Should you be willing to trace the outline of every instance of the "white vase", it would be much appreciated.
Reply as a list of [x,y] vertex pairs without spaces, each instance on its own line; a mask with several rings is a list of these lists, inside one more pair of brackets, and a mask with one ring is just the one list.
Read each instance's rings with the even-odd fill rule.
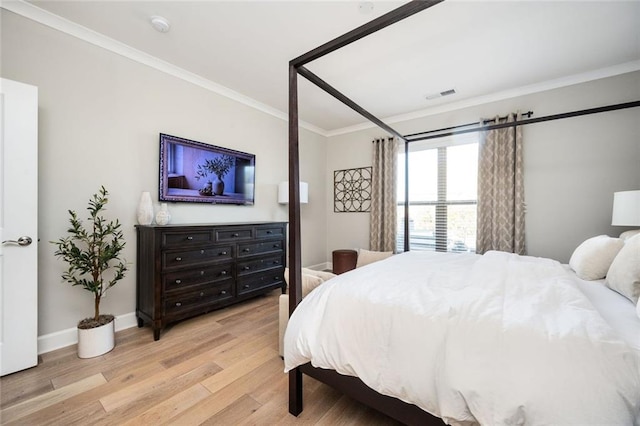
[[112,350],[115,345],[115,319],[113,321],[99,327],[88,329],[82,329],[78,328],[78,358],[93,358],[104,354]]
[[146,192],[142,192],[140,200],[137,211],[137,218],[138,224],[143,225],[150,225],[153,221],[153,207],[151,197],[149,192],[145,191]]
[[155,219],[157,224],[160,225],[164,225],[168,224],[171,218],[171,216],[168,210],[167,204],[162,202],[160,210],[157,213]]

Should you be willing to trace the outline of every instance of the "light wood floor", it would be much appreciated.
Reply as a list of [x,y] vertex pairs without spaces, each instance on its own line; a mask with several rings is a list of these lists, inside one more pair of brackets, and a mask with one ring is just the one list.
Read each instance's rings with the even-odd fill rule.
[[94,359],[78,359],[75,346],[43,354],[37,367],[0,378],[0,424],[33,425],[200,425],[253,425],[298,424],[302,425],[373,424],[398,425],[394,421],[344,396],[327,386],[308,377],[304,376],[304,412],[297,418],[288,413],[288,382],[277,347],[279,290],[266,296],[178,323],[165,329],[159,341],[154,343],[150,327],[128,329],[117,333],[115,350]]

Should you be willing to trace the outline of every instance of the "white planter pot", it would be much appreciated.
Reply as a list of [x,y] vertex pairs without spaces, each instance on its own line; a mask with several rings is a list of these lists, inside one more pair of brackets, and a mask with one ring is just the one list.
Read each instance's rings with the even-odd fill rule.
[[78,358],[90,358],[102,355],[112,350],[115,345],[115,319],[109,323],[99,327],[88,329],[82,329],[78,328]]

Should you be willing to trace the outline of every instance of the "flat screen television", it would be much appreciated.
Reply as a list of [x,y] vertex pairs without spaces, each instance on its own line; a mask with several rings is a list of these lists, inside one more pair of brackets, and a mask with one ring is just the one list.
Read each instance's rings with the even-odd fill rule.
[[161,133],[160,138],[160,171],[159,200],[171,202],[187,202],[217,204],[254,205],[255,192],[255,155]]

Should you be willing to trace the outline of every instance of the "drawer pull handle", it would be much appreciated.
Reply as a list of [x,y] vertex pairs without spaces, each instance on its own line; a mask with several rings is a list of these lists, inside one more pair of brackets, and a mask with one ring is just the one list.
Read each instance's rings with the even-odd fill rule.
[[268,234],[272,234],[272,232],[273,231],[269,230],[265,232]]
[[176,279],[175,282],[176,284],[180,284],[183,282],[179,279]]
[[227,275],[227,271],[225,270],[223,270],[219,273],[224,276]]
[[278,260],[274,260],[273,263],[277,265],[278,263],[279,265],[279,261]]
[[175,259],[176,261],[180,261],[183,259],[180,257],[176,257]]
[[274,279],[276,280],[280,280],[280,277],[279,276],[275,276]]
[[235,233],[231,236],[235,237],[239,237],[239,234],[237,233]]
[[250,288],[250,285],[246,284],[245,284],[243,288],[246,289]]
[[226,295],[227,293],[227,291],[226,290],[222,290],[220,293],[220,295]]
[[250,252],[250,249],[249,248],[245,248],[244,247],[243,252]]
[[200,295],[201,297],[204,296],[204,292],[200,292]]
[[187,239],[188,240],[190,241],[194,239],[193,238],[192,236],[188,236]]
[[227,252],[225,251],[221,252],[220,251],[219,255],[227,255]]
[[204,276],[205,272],[206,271],[200,271],[200,275],[203,276]]
[[278,248],[281,246],[278,244],[274,244],[273,246],[274,248]]
[[175,305],[175,306],[179,307],[183,304],[181,302],[177,302]]
[[250,267],[249,266],[245,266],[243,269],[243,270],[247,271],[245,270],[250,270]]

